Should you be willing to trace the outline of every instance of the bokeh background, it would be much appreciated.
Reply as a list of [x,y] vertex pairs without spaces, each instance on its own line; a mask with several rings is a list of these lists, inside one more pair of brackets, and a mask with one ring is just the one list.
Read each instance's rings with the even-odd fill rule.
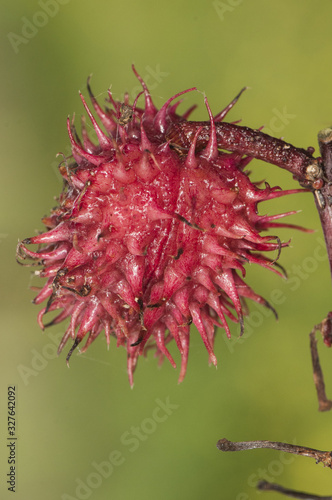
[[[177,384],[178,373],[166,361],[160,370],[152,353],[139,361],[133,391],[127,382],[125,350],[112,343],[109,352],[102,336],[90,348],[86,355],[73,355],[69,370],[63,353],[58,359],[55,347],[66,326],[56,326],[42,334],[36,323],[37,307],[30,304],[34,294],[29,287],[41,285],[28,268],[19,267],[15,261],[16,242],[42,229],[41,217],[48,213],[61,189],[56,152],[69,153],[65,117],[83,112],[77,90],[85,92],[86,77],[93,72],[92,86],[101,103],[110,84],[115,97],[120,99],[125,90],[134,95],[139,88],[130,67],[133,62],[146,80],[158,108],[170,95],[193,86],[206,93],[214,113],[223,108],[245,84],[249,88],[229,117],[253,128],[265,125],[269,132],[300,147],[316,146],[316,132],[332,123],[331,78],[331,34],[332,2],[311,0],[267,2],[262,0],[188,1],[84,1],[72,0],[2,1],[0,7],[2,74],[0,82],[1,116],[1,197],[0,226],[1,278],[0,497],[9,498],[7,487],[6,409],[8,384],[17,386],[17,499],[159,499],[230,499],[281,498],[277,493],[258,493],[254,486],[262,477],[288,487],[324,495],[332,494],[331,472],[309,459],[262,450],[225,455],[216,449],[216,441],[223,437],[233,440],[271,439],[332,450],[331,413],[319,414],[312,377],[308,335],[313,325],[321,321],[331,307],[331,285],[322,234],[311,194],[301,194],[260,206],[261,213],[301,210],[288,221],[318,230],[311,235],[284,229],[279,234],[284,241],[291,239],[291,247],[283,250],[280,262],[289,270],[289,281],[254,266],[248,269],[248,282],[279,309],[279,322],[262,308],[252,303],[245,334],[240,340],[238,326],[233,325],[231,342],[219,331],[215,348],[219,368],[208,367],[208,357],[198,333],[193,328],[188,373],[182,385]],[[252,164],[253,178],[286,188],[297,187],[289,173],[257,161]],[[332,396],[331,352],[318,340],[328,393]],[[186,94],[182,110],[197,101],[196,119],[208,119],[201,93]]]

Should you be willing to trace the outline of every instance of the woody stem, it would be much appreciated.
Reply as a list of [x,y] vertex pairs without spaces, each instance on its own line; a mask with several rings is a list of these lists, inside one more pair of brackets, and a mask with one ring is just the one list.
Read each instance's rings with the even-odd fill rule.
[[332,129],[328,128],[319,132],[318,136],[318,140],[321,153],[325,179],[326,181],[324,185],[318,192],[313,192],[316,194],[315,199],[316,205],[320,218],[326,244],[330,266],[331,276],[332,274]]

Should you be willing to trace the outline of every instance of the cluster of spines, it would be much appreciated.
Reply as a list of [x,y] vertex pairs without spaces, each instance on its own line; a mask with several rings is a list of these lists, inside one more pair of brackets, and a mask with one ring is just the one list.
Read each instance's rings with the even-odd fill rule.
[[[19,256],[24,259],[29,257],[45,267],[38,275],[49,279],[34,301],[37,305],[48,299],[47,305],[38,316],[39,323],[43,329],[42,317],[48,312],[60,308],[64,310],[49,324],[56,324],[71,316],[70,323],[59,347],[59,353],[70,337],[75,340],[67,359],[86,334],[90,332],[84,350],[104,329],[108,345],[112,334],[116,337],[119,345],[127,344],[129,377],[131,382],[138,355],[142,353],[149,338],[153,335],[158,352],[167,357],[174,367],[175,363],[166,346],[173,337],[182,355],[180,381],[184,378],[189,350],[189,329],[191,321],[196,325],[207,349],[212,363],[217,364],[213,349],[215,326],[222,326],[230,337],[230,332],[225,316],[240,323],[243,330],[243,298],[247,297],[265,306],[271,307],[263,298],[253,292],[237,274],[237,270],[244,274],[243,264],[247,262],[256,263],[280,273],[271,265],[275,262],[259,253],[279,249],[287,245],[274,236],[259,237],[258,232],[279,225],[272,220],[292,213],[262,217],[255,214],[258,202],[301,191],[296,189],[285,191],[267,186],[260,190],[242,171],[251,158],[234,153],[228,154],[219,151],[215,122],[223,119],[236,102],[241,93],[221,112],[214,117],[205,98],[210,121],[210,136],[205,148],[198,153],[196,145],[200,130],[196,130],[188,151],[172,150],[165,137],[170,136],[172,123],[187,119],[192,108],[181,117],[176,114],[177,104],[170,106],[173,99],[193,89],[186,90],[169,99],[159,111],[155,107],[145,84],[135,71],[142,85],[145,98],[145,110],[137,108],[137,98],[131,110],[126,96],[123,108],[108,94],[115,111],[103,111],[87,85],[93,106],[108,135],[102,131],[81,94],[81,98],[99,142],[95,146],[89,137],[82,119],[82,144],[68,118],[68,130],[75,165],[62,165],[61,172],[67,184],[58,208],[44,222],[49,232],[24,240],[19,247]],[[128,235],[126,243],[130,256],[121,255],[121,248],[114,248],[105,255],[97,254],[105,221],[90,234],[84,234],[85,250],[74,230],[77,224],[88,227],[97,217],[99,206],[86,200],[92,194],[96,196],[93,181],[99,171],[109,168],[115,181],[129,185],[139,178],[141,182],[149,183],[162,173],[163,167],[156,157],[177,156],[183,170],[195,170],[202,164],[219,168],[221,163],[236,168],[239,173],[237,191],[214,187],[209,192],[215,202],[231,205],[239,191],[247,194],[247,214],[253,225],[246,222],[245,218],[230,229],[220,227],[217,237],[211,231],[188,219],[179,211],[151,205],[147,210],[149,221],[164,221],[166,225],[157,228],[176,232],[179,225],[187,228],[187,233],[198,231],[202,242],[201,255],[203,262],[191,267],[191,282],[186,282],[166,263],[150,287],[149,278],[155,278],[153,263],[145,267],[146,245],[141,245]],[[115,263],[121,258],[127,267],[126,279],[113,265],[112,257]],[[186,249],[181,246],[172,254],[173,263],[180,260]],[[236,242],[235,249],[230,245],[219,245],[220,234],[227,243],[227,238]],[[163,251],[161,239],[156,250],[159,260]],[[43,245],[35,252],[28,249],[28,244]],[[218,271],[219,256],[224,258],[224,269]],[[192,249],[189,256],[193,262],[197,261]],[[134,267],[137,280],[129,278]],[[140,153],[139,161],[135,156],[138,146]],[[94,267],[94,258],[98,259],[98,268]],[[131,165],[126,160],[133,154]],[[75,280],[75,286],[71,286],[70,279]],[[237,318],[229,309],[236,310]]]

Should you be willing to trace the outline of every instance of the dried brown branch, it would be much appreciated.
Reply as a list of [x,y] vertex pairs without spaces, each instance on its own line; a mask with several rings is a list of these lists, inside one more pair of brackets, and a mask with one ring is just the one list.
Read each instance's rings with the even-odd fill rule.
[[313,369],[313,375],[314,381],[316,388],[319,405],[319,411],[329,411],[332,407],[332,401],[327,398],[325,390],[325,386],[323,374],[320,364],[317,348],[317,341],[315,337],[317,331],[321,332],[325,343],[330,346],[331,332],[331,312],[328,316],[321,324],[315,326],[309,335],[310,339],[310,346]]
[[330,266],[331,274],[332,276],[332,129],[328,128],[320,131],[318,135],[318,141],[322,158],[322,163],[323,167],[325,184],[314,192],[316,205],[319,215],[325,239]]
[[236,442],[232,442],[224,438],[217,441],[217,448],[222,451],[238,451],[254,449],[267,448],[273,449],[289,453],[310,457],[315,459],[317,463],[322,462],[324,466],[332,469],[332,451],[323,451],[306,447],[294,445],[286,443],[267,441],[254,441]]
[[294,498],[305,500],[332,500],[332,496],[321,496],[295,490],[284,488],[283,486],[263,480],[257,484],[257,489],[265,491],[275,491],[284,495]]

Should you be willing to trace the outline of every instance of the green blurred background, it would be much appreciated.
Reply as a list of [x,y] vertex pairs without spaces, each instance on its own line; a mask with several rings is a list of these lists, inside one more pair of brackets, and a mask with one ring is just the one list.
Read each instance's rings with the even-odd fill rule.
[[[66,326],[57,326],[42,334],[36,323],[37,306],[30,305],[34,294],[29,287],[40,284],[28,268],[19,267],[14,260],[16,243],[42,229],[41,217],[48,213],[61,189],[55,154],[60,151],[68,154],[66,115],[83,112],[77,90],[85,92],[86,77],[93,72],[92,86],[101,103],[110,84],[117,99],[125,92],[136,93],[137,83],[131,69],[132,62],[147,81],[157,107],[178,91],[194,86],[205,92],[215,113],[222,109],[245,84],[250,87],[230,115],[231,120],[242,118],[242,123],[255,128],[265,124],[271,133],[301,147],[316,146],[316,132],[332,123],[331,77],[331,36],[332,2],[311,0],[267,2],[262,0],[230,0],[215,2],[98,1],[58,0],[40,1],[2,0],[0,14],[2,35],[1,122],[2,151],[0,233],[1,269],[1,387],[0,496],[7,499],[6,396],[8,384],[17,386],[17,499],[159,499],[231,499],[280,498],[278,494],[257,492],[254,485],[262,477],[289,487],[323,495],[332,494],[331,472],[307,459],[263,450],[223,455],[215,446],[218,439],[245,440],[265,439],[285,441],[323,449],[332,449],[331,413],[318,414],[308,343],[308,331],[331,310],[330,276],[318,219],[311,194],[298,195],[260,206],[261,213],[302,210],[288,221],[317,229],[313,235],[280,229],[280,238],[291,241],[291,248],[283,250],[280,262],[289,270],[289,282],[254,266],[248,269],[248,282],[279,309],[279,322],[253,303],[244,338],[238,339],[238,326],[232,327],[233,339],[227,342],[222,331],[217,334],[215,351],[219,362],[217,369],[208,366],[208,357],[198,333],[193,328],[188,371],[184,383],[177,385],[178,373],[166,361],[160,370],[152,354],[139,362],[132,391],[126,377],[126,353],[112,341],[109,352],[102,337],[92,345],[86,355],[73,356],[68,370],[64,355],[56,358],[56,344]],[[276,167],[252,162],[253,177],[287,188],[297,187],[289,174]],[[318,343],[328,391],[332,397],[331,352]],[[186,94],[181,110],[196,102],[200,105],[193,118],[208,119],[201,93]],[[161,403],[172,403],[167,413],[157,409]],[[173,355],[180,360],[173,345]]]

